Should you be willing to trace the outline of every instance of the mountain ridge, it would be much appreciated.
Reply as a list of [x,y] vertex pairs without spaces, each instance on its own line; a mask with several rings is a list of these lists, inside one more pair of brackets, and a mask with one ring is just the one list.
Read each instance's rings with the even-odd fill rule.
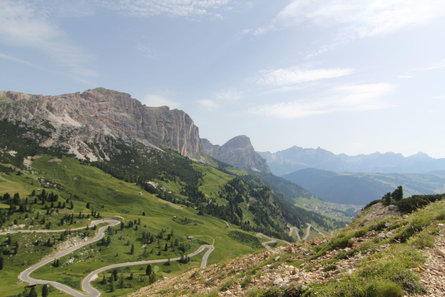
[[220,161],[242,169],[243,169],[255,172],[271,173],[265,159],[260,156],[254,149],[251,143],[250,138],[244,135],[240,135],[230,139],[224,144],[222,146],[218,145],[214,145],[207,139],[201,139],[203,146],[203,151],[210,156]]
[[[147,107],[126,93],[119,92],[102,88],[96,88],[80,92],[55,96],[33,95],[9,91],[0,91],[0,120],[6,120],[10,122],[20,122],[32,127],[42,129],[49,133],[48,137],[38,145],[45,147],[63,147],[78,158],[83,159],[87,158],[93,161],[108,159],[102,147],[104,143],[104,138],[109,137],[126,141],[137,141],[148,147],[159,149],[168,148],[173,150],[184,156],[195,157],[203,151],[199,135],[199,129],[185,112],[178,110],[171,110],[167,107]],[[92,144],[100,144],[93,148]],[[74,133],[76,137],[69,137]]]
[[273,153],[269,152],[258,152],[267,162],[273,173],[279,175],[288,174],[297,170],[308,168],[312,168],[337,172],[362,172],[385,173],[426,173],[434,171],[440,171],[445,169],[445,158],[437,159],[431,157],[424,153],[419,153],[406,157],[399,153],[390,152],[382,153],[363,154],[352,156],[344,154],[335,154],[321,148],[304,148],[296,146]]

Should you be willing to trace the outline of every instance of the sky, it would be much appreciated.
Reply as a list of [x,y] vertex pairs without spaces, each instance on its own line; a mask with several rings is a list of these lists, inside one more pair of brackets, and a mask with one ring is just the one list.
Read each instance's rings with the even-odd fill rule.
[[36,94],[55,95],[103,87],[128,93],[148,106],[165,105],[186,111],[200,129],[200,136],[220,145],[237,135],[248,135],[257,151],[278,151],[294,146],[320,148],[351,155],[393,151],[407,155],[423,152],[437,158],[445,156],[445,1],[439,0],[273,0],[86,0],[36,0],[32,1],[0,0],[0,89]]

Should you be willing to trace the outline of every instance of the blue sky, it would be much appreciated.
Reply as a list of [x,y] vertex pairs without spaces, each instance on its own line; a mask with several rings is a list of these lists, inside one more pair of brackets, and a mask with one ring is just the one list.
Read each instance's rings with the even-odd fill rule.
[[201,136],[218,145],[239,134],[249,135],[257,151],[276,151],[295,145],[306,147],[321,147],[337,153],[355,154],[392,151],[410,155],[421,151],[435,157],[445,157],[445,2],[440,0],[380,0],[358,1],[258,0],[254,1],[218,0],[97,0],[81,1],[46,0],[24,1],[0,0],[0,89],[50,95],[82,91],[100,86],[129,93],[149,106],[166,105],[186,111],[199,127]]

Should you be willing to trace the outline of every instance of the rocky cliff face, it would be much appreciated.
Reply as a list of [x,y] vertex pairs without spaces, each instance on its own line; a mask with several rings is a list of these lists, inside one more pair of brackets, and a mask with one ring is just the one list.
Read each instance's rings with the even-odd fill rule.
[[261,172],[270,173],[270,170],[266,162],[259,154],[255,152],[250,140],[247,136],[238,136],[233,138],[223,145],[221,146],[217,145],[213,145],[206,139],[202,139],[203,151],[210,156],[218,160],[239,168],[257,172]]
[[107,155],[99,150],[105,138],[109,137],[127,142],[140,142],[146,146],[161,149],[171,149],[185,156],[193,157],[201,153],[202,149],[198,128],[184,111],[176,110],[171,110],[167,107],[148,107],[142,104],[128,94],[100,88],[78,93],[53,96],[32,95],[14,92],[0,92],[0,119],[9,121],[46,131],[49,135],[40,145],[46,147],[62,147],[80,159],[88,159],[92,161],[107,159]]

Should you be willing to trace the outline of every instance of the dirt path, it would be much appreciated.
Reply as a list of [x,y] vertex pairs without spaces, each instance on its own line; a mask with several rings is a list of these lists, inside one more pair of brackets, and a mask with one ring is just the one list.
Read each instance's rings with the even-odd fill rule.
[[420,281],[427,291],[427,294],[414,295],[417,296],[423,296],[434,297],[445,296],[445,224],[438,224],[440,231],[440,235],[436,239],[434,247],[427,249],[425,253],[427,259],[423,267],[419,268],[420,270]]

